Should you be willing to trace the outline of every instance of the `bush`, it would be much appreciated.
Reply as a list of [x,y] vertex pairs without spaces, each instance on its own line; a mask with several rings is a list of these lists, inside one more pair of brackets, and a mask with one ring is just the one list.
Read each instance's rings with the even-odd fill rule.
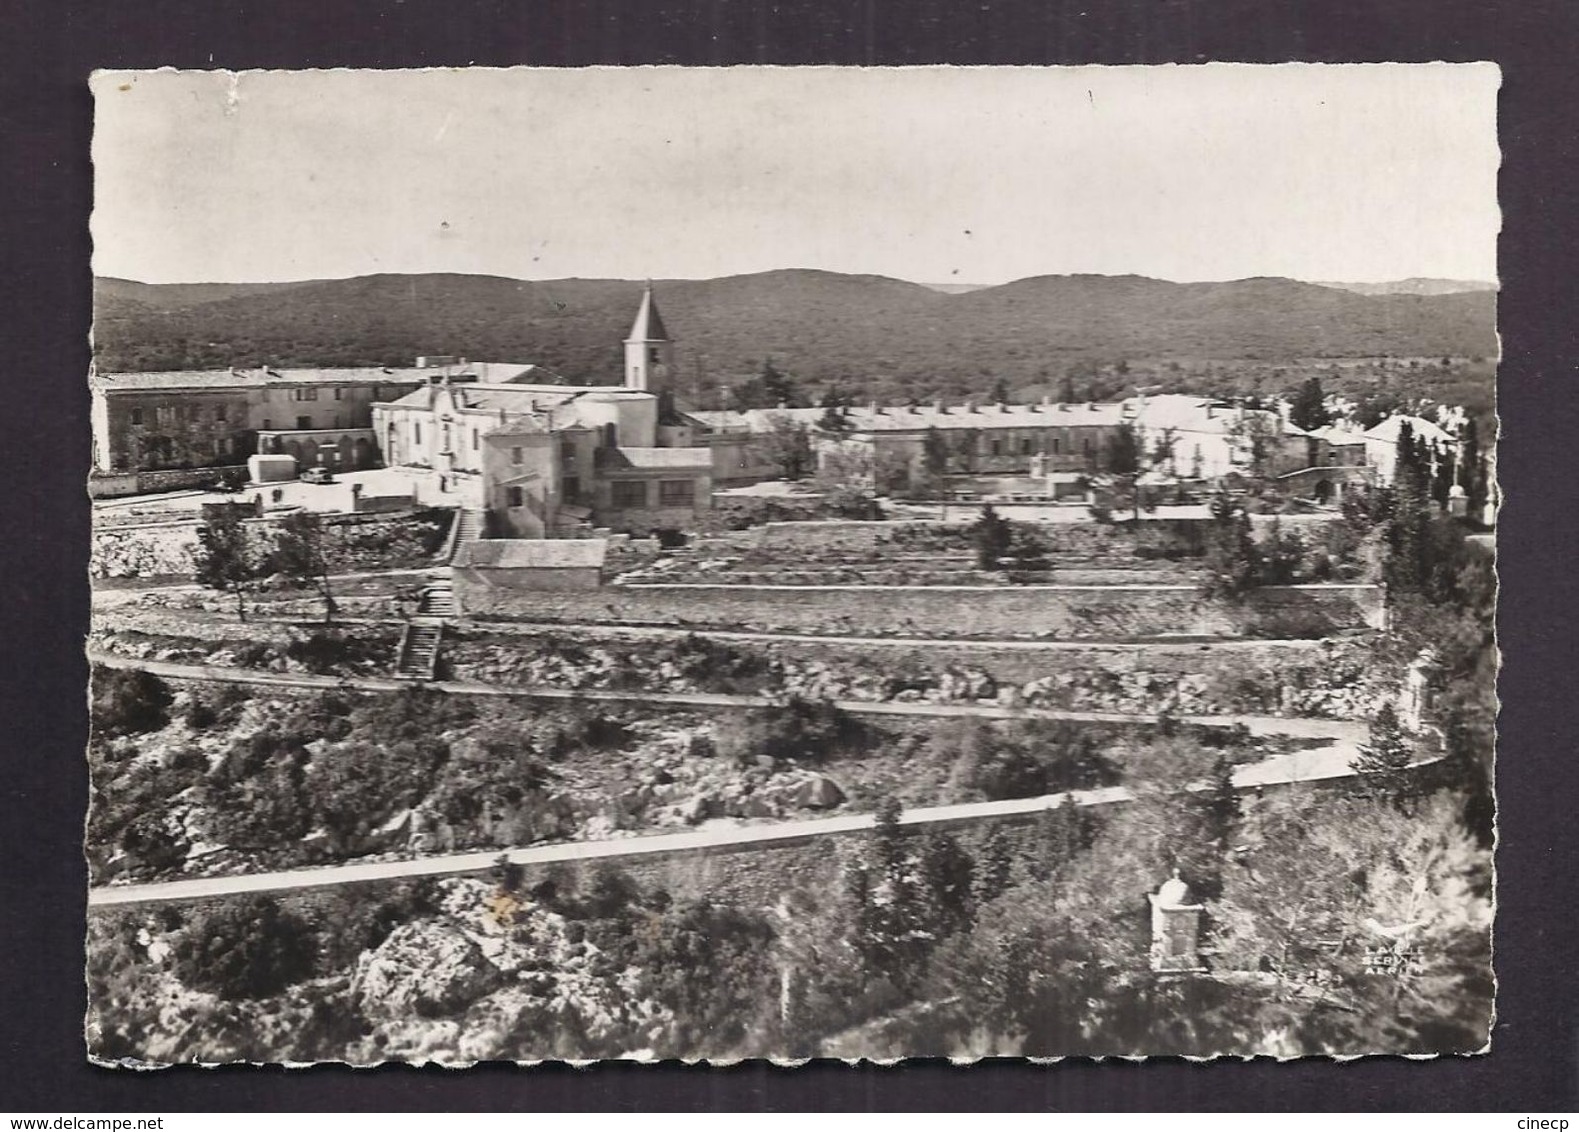
[[95,664],[91,676],[92,695],[91,708],[94,729],[107,736],[136,734],[161,730],[169,721],[169,708],[174,698],[165,682],[155,675],[140,669],[115,669]]
[[796,759],[805,762],[821,762],[859,738],[862,727],[856,718],[833,704],[793,698],[785,705],[759,709],[741,716],[730,717],[720,727],[715,740],[720,754],[745,764],[761,754],[777,760]]
[[226,999],[250,1000],[269,997],[312,975],[317,950],[312,931],[302,920],[284,911],[272,897],[254,896],[194,914],[173,950],[174,970],[183,983],[194,989],[208,991]]

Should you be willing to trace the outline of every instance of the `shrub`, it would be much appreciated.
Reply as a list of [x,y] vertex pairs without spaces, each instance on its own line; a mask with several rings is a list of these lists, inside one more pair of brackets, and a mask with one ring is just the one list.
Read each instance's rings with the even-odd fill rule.
[[721,755],[746,763],[760,754],[777,760],[786,759],[821,762],[860,737],[861,725],[856,718],[831,703],[792,698],[786,705],[759,709],[743,715],[731,717],[720,726],[715,741]]
[[92,671],[92,721],[95,729],[106,735],[127,735],[161,730],[169,721],[168,710],[174,697],[165,682],[157,676],[140,669],[113,669],[96,664]]
[[181,981],[194,989],[212,992],[222,998],[248,1000],[269,997],[311,976],[317,951],[312,932],[304,922],[283,910],[274,899],[256,895],[195,914],[173,949],[174,968]]

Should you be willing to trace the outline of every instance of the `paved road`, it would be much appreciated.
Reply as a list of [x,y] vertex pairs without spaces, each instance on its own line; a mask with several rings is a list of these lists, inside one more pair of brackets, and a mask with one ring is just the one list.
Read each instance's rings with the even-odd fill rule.
[[[412,687],[414,682],[385,677],[340,677],[266,671],[129,658],[89,648],[89,660],[114,668],[141,669],[166,677],[264,686],[324,690],[396,691]],[[432,681],[423,685],[451,694],[612,702],[658,703],[684,707],[763,707],[778,702],[768,697],[707,693],[651,693],[600,689],[582,690],[540,687],[513,688],[459,681]],[[1154,716],[1111,712],[1090,712],[1008,707],[973,703],[925,703],[837,701],[837,706],[851,713],[894,716],[945,717],[972,716],[1001,719],[1030,717],[1105,723],[1153,722]],[[1253,715],[1201,715],[1180,717],[1182,722],[1211,726],[1244,725],[1255,736],[1277,735],[1326,740],[1347,748],[1366,738],[1366,724],[1357,721],[1295,718]]]
[[[143,884],[115,885],[89,890],[88,905],[98,907],[324,887],[373,881],[462,874],[488,869],[504,852],[514,864],[533,865],[608,859],[632,859],[659,855],[791,844],[819,837],[871,829],[873,814],[858,814],[751,825],[721,819],[691,831],[458,854],[403,860],[358,863],[267,873]],[[916,808],[901,814],[901,825],[920,827],[962,824],[986,818],[1033,814],[1071,800],[1084,807],[1127,801],[1132,796],[1122,786],[1012,800]],[[1234,783],[1242,789],[1349,776],[1352,751],[1336,746],[1280,757],[1235,771]]]

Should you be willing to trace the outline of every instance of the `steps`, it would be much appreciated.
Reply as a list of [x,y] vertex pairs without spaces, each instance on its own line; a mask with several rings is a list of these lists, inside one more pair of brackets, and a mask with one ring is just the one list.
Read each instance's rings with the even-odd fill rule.
[[447,619],[457,616],[458,610],[451,585],[447,582],[433,582],[423,589],[417,616],[426,618]]
[[479,510],[468,508],[460,508],[457,512],[450,538],[450,549],[448,560],[453,561],[461,546],[465,543],[480,538],[482,533],[483,517]]
[[430,680],[434,678],[439,647],[442,639],[444,621],[434,618],[414,618],[406,627],[402,637],[396,671],[396,676],[401,679]]

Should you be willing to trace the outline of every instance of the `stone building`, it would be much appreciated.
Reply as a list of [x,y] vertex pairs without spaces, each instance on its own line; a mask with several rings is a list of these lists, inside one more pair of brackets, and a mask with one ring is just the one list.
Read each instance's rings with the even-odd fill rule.
[[253,453],[292,454],[302,464],[349,468],[374,467],[379,454],[370,427],[370,409],[375,402],[394,399],[434,378],[437,368],[421,365],[409,368],[299,369],[252,369],[93,374],[90,381],[94,468],[101,473],[242,465]]
[[649,390],[665,374],[671,347],[649,289],[627,342],[625,385],[574,385],[543,379],[552,375],[538,367],[479,364],[372,407],[372,428],[386,465],[412,472],[416,494],[426,502],[483,510],[488,534],[496,538],[539,539],[578,534],[595,527],[637,532],[688,526],[711,502],[713,463],[712,450],[698,439],[695,423],[667,408],[667,398]]

